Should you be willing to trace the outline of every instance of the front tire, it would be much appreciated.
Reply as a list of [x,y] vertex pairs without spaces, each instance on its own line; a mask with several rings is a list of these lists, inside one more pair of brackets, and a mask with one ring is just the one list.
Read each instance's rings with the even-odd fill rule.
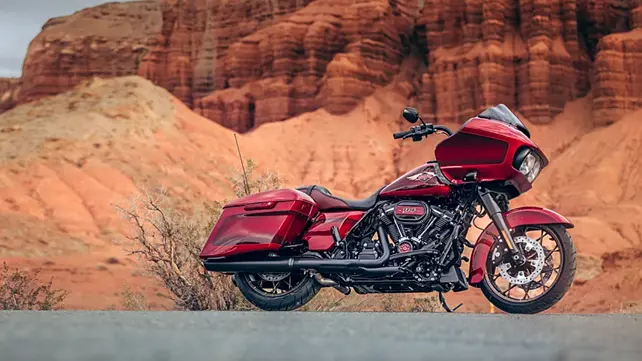
[[251,273],[238,273],[233,276],[236,285],[245,298],[249,302],[258,308],[265,311],[290,311],[301,307],[309,302],[319,291],[321,287],[308,273],[257,274]]
[[[528,248],[527,254],[527,263],[522,266],[509,265],[502,261],[497,262],[498,258],[503,257],[503,253],[506,249],[501,242],[495,242],[489,253],[485,275],[480,287],[486,298],[499,309],[508,313],[517,314],[534,314],[542,312],[552,307],[566,294],[574,280],[576,268],[576,251],[571,237],[564,227],[560,225],[537,225],[516,228],[515,236],[520,240],[520,247]],[[547,246],[542,244],[546,233],[556,246]],[[532,232],[541,233],[541,237],[535,239],[542,247],[537,246],[530,235]],[[559,248],[558,266],[554,265],[554,253]],[[507,289],[502,292],[500,279],[508,283]],[[539,270],[538,274],[533,277],[533,273]],[[535,294],[541,288],[541,294]],[[541,256],[543,250],[545,256]],[[533,271],[529,274],[529,269]]]

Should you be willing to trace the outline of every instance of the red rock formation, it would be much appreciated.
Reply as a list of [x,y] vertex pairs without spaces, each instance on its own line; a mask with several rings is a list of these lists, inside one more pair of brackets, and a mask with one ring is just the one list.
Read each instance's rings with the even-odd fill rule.
[[261,124],[278,121],[322,107],[334,114],[345,113],[400,72],[404,59],[414,58],[408,85],[411,95],[428,120],[436,122],[463,121],[484,108],[502,101],[534,122],[547,123],[569,102],[594,89],[594,116],[598,124],[610,123],[626,111],[642,107],[642,92],[636,71],[642,49],[637,29],[642,25],[642,7],[639,0],[232,0],[160,0],[105,5],[49,21],[31,45],[25,64],[22,90],[14,95],[19,103],[64,90],[89,77],[139,74],[161,85],[199,113],[232,129],[243,132]]
[[500,102],[518,110],[533,122],[546,122],[563,109],[565,103],[588,91],[587,74],[589,60],[579,43],[577,36],[576,11],[575,1],[561,0],[529,0],[518,2],[499,0],[427,0],[418,24],[425,27],[429,69],[422,79],[423,87],[420,95],[421,103],[425,110],[433,114],[432,121],[462,121],[487,107]]
[[7,110],[12,108],[16,103],[17,94],[19,90],[20,84],[20,79],[16,78],[0,78],[0,113]]
[[25,102],[47,95],[56,94],[66,90],[84,80],[96,76],[118,76],[136,74],[139,61],[158,32],[161,25],[157,1],[140,1],[129,3],[111,3],[80,11],[70,16],[51,19],[43,27],[42,32],[31,42],[23,67],[22,88],[18,101]]
[[376,87],[388,83],[398,71],[404,55],[400,36],[408,37],[412,33],[414,8],[405,6],[402,2],[337,0],[317,0],[303,9],[280,21],[238,41],[229,48],[224,58],[224,72],[221,77],[231,89],[219,90],[195,102],[196,111],[212,119],[221,119],[222,124],[243,131],[264,123],[284,120],[300,113],[324,107],[331,113],[343,113],[349,111],[364,97],[372,93]]
[[[139,73],[169,90],[185,103],[191,106],[195,100],[203,97],[215,90],[237,85],[225,68],[225,58],[231,45],[236,43],[241,39],[277,22],[294,11],[303,8],[310,0],[261,1],[251,0],[199,0],[195,1],[179,0],[162,0],[162,30],[158,37],[158,46],[144,57]],[[248,62],[250,66],[256,59],[241,58],[241,62]],[[243,77],[245,73],[241,72],[237,76]],[[243,47],[239,43],[236,48]]]
[[642,75],[640,71],[642,67],[642,0],[631,0],[631,31],[608,35],[601,39],[595,61],[595,72],[593,112],[594,120],[597,125],[606,125],[614,122],[630,111],[642,108]]

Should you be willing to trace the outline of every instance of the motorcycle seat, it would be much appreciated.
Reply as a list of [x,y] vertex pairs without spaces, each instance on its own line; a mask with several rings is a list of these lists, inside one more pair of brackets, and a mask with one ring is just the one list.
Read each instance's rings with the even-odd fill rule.
[[308,186],[296,188],[296,190],[300,191],[310,196],[317,204],[320,211],[336,211],[359,210],[367,210],[373,207],[378,200],[379,194],[384,187],[381,188],[365,199],[357,200],[344,199],[334,195],[325,187],[318,185],[311,185]]

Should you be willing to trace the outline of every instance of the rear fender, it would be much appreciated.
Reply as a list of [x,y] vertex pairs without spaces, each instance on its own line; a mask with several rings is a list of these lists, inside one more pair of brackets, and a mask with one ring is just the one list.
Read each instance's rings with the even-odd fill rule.
[[[545,208],[535,207],[523,207],[510,210],[503,215],[508,227],[513,229],[519,226],[530,225],[562,225],[566,228],[573,228],[574,226],[568,219],[554,211]],[[498,233],[494,224],[490,223],[479,236],[476,242],[472,252],[469,271],[469,283],[474,286],[478,285],[483,279],[486,271],[486,263],[489,252],[494,242],[494,237],[498,237]]]

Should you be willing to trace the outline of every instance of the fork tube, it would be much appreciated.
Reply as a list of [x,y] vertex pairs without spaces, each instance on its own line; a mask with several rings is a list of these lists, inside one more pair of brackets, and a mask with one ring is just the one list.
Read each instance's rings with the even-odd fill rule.
[[505,242],[513,254],[521,254],[521,250],[516,246],[508,227],[505,222],[500,208],[490,193],[490,192],[480,190],[480,199],[490,218],[499,232],[501,237]]

